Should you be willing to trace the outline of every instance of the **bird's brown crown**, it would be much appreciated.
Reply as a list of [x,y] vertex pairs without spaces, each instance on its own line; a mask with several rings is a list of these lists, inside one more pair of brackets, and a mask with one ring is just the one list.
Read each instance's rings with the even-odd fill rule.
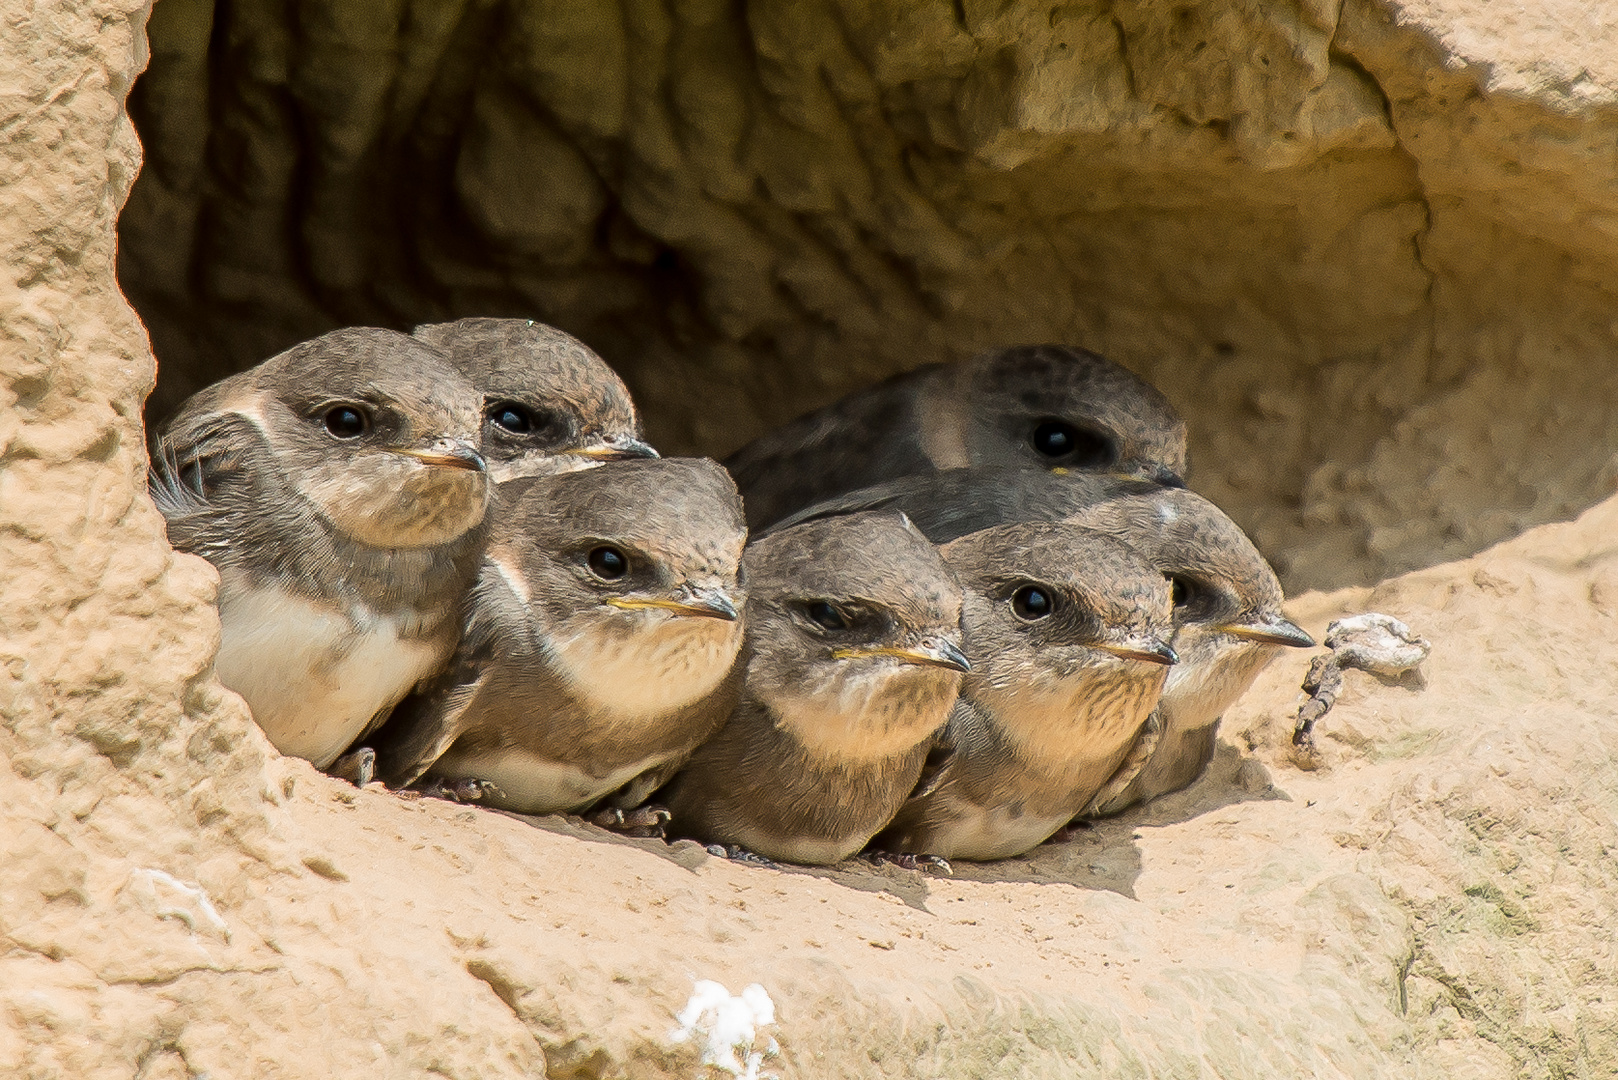
[[948,393],[968,405],[961,417],[965,459],[951,464],[992,465],[1034,465],[1049,468],[1122,471],[1164,479],[1183,477],[1186,466],[1186,427],[1166,398],[1150,384],[1114,362],[1084,349],[1061,345],[1024,345],[995,350],[944,370]]
[[1084,645],[1130,636],[1151,639],[1166,636],[1170,628],[1170,589],[1163,576],[1129,546],[1105,535],[1063,523],[1016,523],[985,530],[947,544],[942,553],[966,591],[993,604],[996,623],[1027,635],[1035,647],[1062,644]]
[[492,515],[491,553],[514,552],[522,574],[533,583],[537,603],[566,607],[586,597],[610,603],[612,597],[675,600],[683,589],[719,589],[739,607],[742,602],[737,580],[746,533],[740,498],[728,474],[712,460],[675,458],[612,462],[595,469],[502,483]]
[[909,752],[943,723],[967,665],[960,646],[960,591],[936,550],[900,514],[879,512],[811,523],[770,536],[748,550],[744,563],[750,592],[745,695],[767,707],[776,725],[810,755],[826,761],[878,759]]
[[1275,573],[1241,528],[1209,500],[1185,489],[1160,488],[1130,493],[1094,504],[1071,515],[1067,519],[1130,544],[1174,583],[1177,622],[1223,622],[1254,614],[1279,616],[1284,595]]
[[[341,532],[375,547],[430,547],[465,534],[480,522],[491,490],[477,447],[480,414],[478,394],[435,350],[407,336],[379,328],[345,328],[307,341],[192,396],[166,425],[159,441],[164,452],[182,452],[187,441],[197,455],[208,455],[212,446],[229,447],[231,454],[279,477],[274,483],[304,497]],[[257,440],[263,451],[247,453],[246,447]]]
[[902,515],[892,512],[874,512],[812,522],[771,534],[749,547],[744,564],[753,595],[783,603],[824,598],[885,609],[910,627],[952,623],[959,606],[959,590],[935,549]]
[[641,440],[641,422],[625,383],[593,350],[563,331],[530,320],[480,317],[415,327],[414,337],[440,350],[483,397],[483,449],[502,478],[561,471],[594,463],[589,457],[568,456],[589,450],[600,457],[654,456]]

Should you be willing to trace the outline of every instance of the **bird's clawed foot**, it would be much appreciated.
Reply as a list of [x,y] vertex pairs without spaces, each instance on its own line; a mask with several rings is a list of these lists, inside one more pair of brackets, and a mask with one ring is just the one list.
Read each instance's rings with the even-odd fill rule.
[[953,870],[949,862],[941,857],[926,854],[902,853],[873,850],[865,853],[865,858],[875,865],[889,864],[908,870],[924,873],[930,871],[946,876],[953,876]]
[[714,857],[753,866],[775,869],[779,869],[778,863],[738,845],[711,844],[706,846],[708,853]]
[[372,781],[375,775],[376,751],[369,747],[362,747],[338,758],[327,771],[329,775],[350,781],[357,787],[364,787]]
[[673,819],[669,809],[659,805],[649,804],[635,809],[626,811],[613,808],[599,810],[586,816],[585,821],[619,835],[641,838],[664,838],[666,826]]
[[418,789],[423,796],[443,799],[458,803],[479,803],[488,795],[498,796],[504,795],[501,789],[493,783],[473,778],[461,778],[450,780],[439,778],[433,778],[418,785]]
[[1089,819],[1075,818],[1060,828],[1047,839],[1046,843],[1058,844],[1071,842],[1094,829],[1094,824]]

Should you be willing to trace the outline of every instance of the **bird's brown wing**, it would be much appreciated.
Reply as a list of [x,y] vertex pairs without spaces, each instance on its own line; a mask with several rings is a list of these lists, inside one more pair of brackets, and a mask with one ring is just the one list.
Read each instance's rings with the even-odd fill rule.
[[148,476],[149,493],[166,522],[170,541],[175,548],[212,558],[228,556],[234,531],[229,515],[251,507],[258,499],[255,494],[269,474],[271,449],[262,432],[248,418],[230,412],[204,412],[180,418],[160,435],[154,444]]
[[933,469],[922,448],[914,409],[917,383],[929,369],[923,368],[854,393],[763,435],[726,458],[723,465],[732,473],[744,499],[749,527],[759,530],[811,504],[894,477]]
[[907,797],[907,801],[925,798],[946,781],[958,757],[958,748],[947,725],[936,734],[924,760],[921,773],[913,789]]
[[937,473],[904,477],[830,499],[783,519],[771,532],[814,520],[882,509],[902,511],[932,543],[945,543],[966,535],[1013,521],[1046,519],[1057,512],[1038,503],[1031,507],[1020,484],[1044,474],[1029,476],[1025,470],[1002,470],[958,469]]
[[995,467],[954,469],[903,477],[829,499],[785,518],[766,532],[772,532],[809,521],[881,509],[902,511],[932,543],[942,544],[985,529],[1016,522],[1049,522],[1063,520],[1083,508],[1124,495],[1157,490],[1157,485],[1133,478],[1090,474],[1057,475],[1043,469]]
[[844,516],[883,509],[903,503],[908,493],[909,482],[916,478],[904,478],[830,498],[785,517],[775,524],[754,533],[753,540],[812,521]]
[[913,844],[953,817],[955,808],[961,799],[972,799],[963,789],[974,787],[973,775],[983,772],[993,772],[1004,753],[988,729],[988,722],[966,698],[957,701],[944,728],[935,738],[935,751],[929,755],[929,764],[912,793],[902,805],[891,823],[872,843],[888,850],[914,850]]
[[404,788],[420,779],[468,727],[477,714],[474,705],[500,663],[504,650],[530,637],[528,611],[501,574],[487,560],[463,603],[463,632],[452,659],[443,671],[422,683],[394,708],[370,741],[377,753],[377,774],[392,788]]

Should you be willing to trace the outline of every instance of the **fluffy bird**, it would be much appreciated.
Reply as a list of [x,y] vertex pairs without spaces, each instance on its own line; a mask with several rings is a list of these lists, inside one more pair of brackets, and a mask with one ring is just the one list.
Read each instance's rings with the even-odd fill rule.
[[1176,654],[1166,641],[1172,631],[1170,589],[1164,577],[1121,542],[1067,524],[1011,524],[975,533],[941,549],[963,590],[962,622],[971,672],[965,676],[943,740],[954,752],[928,789],[907,800],[874,844],[884,851],[946,859],[988,860],[1016,856],[1041,843],[1083,810],[1123,762],[1157,702]]
[[500,486],[487,553],[465,607],[464,634],[449,669],[401,705],[374,741],[380,776],[392,787],[405,787],[425,777],[456,785],[491,805],[523,813],[582,812],[602,803],[625,809],[637,806],[723,723],[737,697],[731,670],[743,637],[740,616],[746,597],[737,577],[746,534],[739,495],[724,469],[706,458],[615,462],[597,469],[512,481]]
[[494,481],[571,471],[610,460],[658,456],[642,438],[640,419],[623,381],[596,353],[567,333],[531,320],[478,317],[416,327],[412,336],[443,352],[483,397],[482,451]]
[[351,328],[325,334],[201,391],[186,402],[157,436],[149,486],[175,548],[207,558],[218,569],[221,641],[215,668],[221,681],[244,698],[277,749],[328,769],[348,745],[451,655],[459,629],[458,601],[475,574],[491,486],[478,446],[480,421],[479,395],[437,351],[407,336],[381,329]]
[[745,672],[742,699],[721,731],[698,750],[664,795],[676,833],[771,858],[806,864],[830,864],[856,853],[892,816],[918,782],[934,736],[945,721],[967,662],[960,649],[960,592],[934,547],[897,514],[866,514],[825,521],[778,533],[750,547],[743,561],[750,592],[747,637],[739,667]]
[[961,363],[927,365],[851,395],[758,438],[725,460],[746,499],[750,526],[758,530],[824,499],[903,476],[967,466],[1015,466],[1126,473],[1178,484],[1186,464],[1186,427],[1160,392],[1121,366],[1084,349],[1055,345],[1004,348]]
[[1116,477],[1050,474],[1041,470],[956,470],[903,479],[842,497],[797,515],[793,520],[887,508],[904,511],[931,540],[942,543],[1003,523],[1019,521],[1065,521],[1103,532],[1131,546],[1171,581],[1174,603],[1174,646],[1181,659],[1169,675],[1155,727],[1146,736],[1157,741],[1133,763],[1136,775],[1119,777],[1090,813],[1114,813],[1130,805],[1189,785],[1203,773],[1214,751],[1218,720],[1283,647],[1312,647],[1312,637],[1282,613],[1283,591],[1271,567],[1240,528],[1210,501],[1184,489]]

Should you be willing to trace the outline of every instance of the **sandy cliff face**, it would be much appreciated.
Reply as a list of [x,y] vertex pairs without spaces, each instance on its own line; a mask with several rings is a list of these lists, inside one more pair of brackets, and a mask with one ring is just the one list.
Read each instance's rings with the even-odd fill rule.
[[131,102],[149,157],[122,224],[122,278],[165,364],[154,408],[161,413],[201,384],[333,325],[504,313],[552,320],[598,347],[629,378],[661,446],[722,454],[764,428],[895,370],[1011,342],[1065,340],[1103,350],[1156,380],[1191,422],[1194,483],[1248,526],[1292,587],[1353,585],[1477,550],[1528,525],[1569,516],[1614,490],[1612,268],[1618,249],[1607,150],[1615,136],[1615,19],[1604,4],[1284,0],[896,4],[853,2],[618,4],[477,0],[300,6],[163,0],[152,19],[154,62]]
[[846,867],[809,875],[748,869],[550,819],[531,821],[351,788],[277,756],[213,676],[212,571],[169,550],[142,488],[141,402],[154,381],[152,354],[113,274],[115,224],[140,156],[121,102],[145,60],[139,3],[0,1],[0,620],[0,1060],[26,1077],[700,1076],[701,1041],[670,1038],[696,979],[761,984],[776,1006],[765,1069],[786,1076],[1562,1076],[1604,1073],[1618,1060],[1615,918],[1618,501],[1461,561],[1442,561],[1593,501],[1611,486],[1611,103],[1618,76],[1611,11],[1576,3],[959,5],[628,5],[609,18],[577,5],[233,6],[161,0],[154,29],[159,62],[138,98],[150,159],[123,224],[124,281],[154,330],[169,399],[292,338],[350,319],[403,323],[476,309],[542,314],[586,335],[624,367],[667,444],[711,449],[892,368],[1013,338],[1064,337],[1104,348],[1158,379],[1193,424],[1199,487],[1232,506],[1299,583],[1343,584],[1427,565],[1377,586],[1300,596],[1293,614],[1316,632],[1334,612],[1372,608],[1401,616],[1435,643],[1424,689],[1358,675],[1321,727],[1322,768],[1299,771],[1286,743],[1306,656],[1278,662],[1230,717],[1214,771],[1198,787],[1027,858],[934,879]]

